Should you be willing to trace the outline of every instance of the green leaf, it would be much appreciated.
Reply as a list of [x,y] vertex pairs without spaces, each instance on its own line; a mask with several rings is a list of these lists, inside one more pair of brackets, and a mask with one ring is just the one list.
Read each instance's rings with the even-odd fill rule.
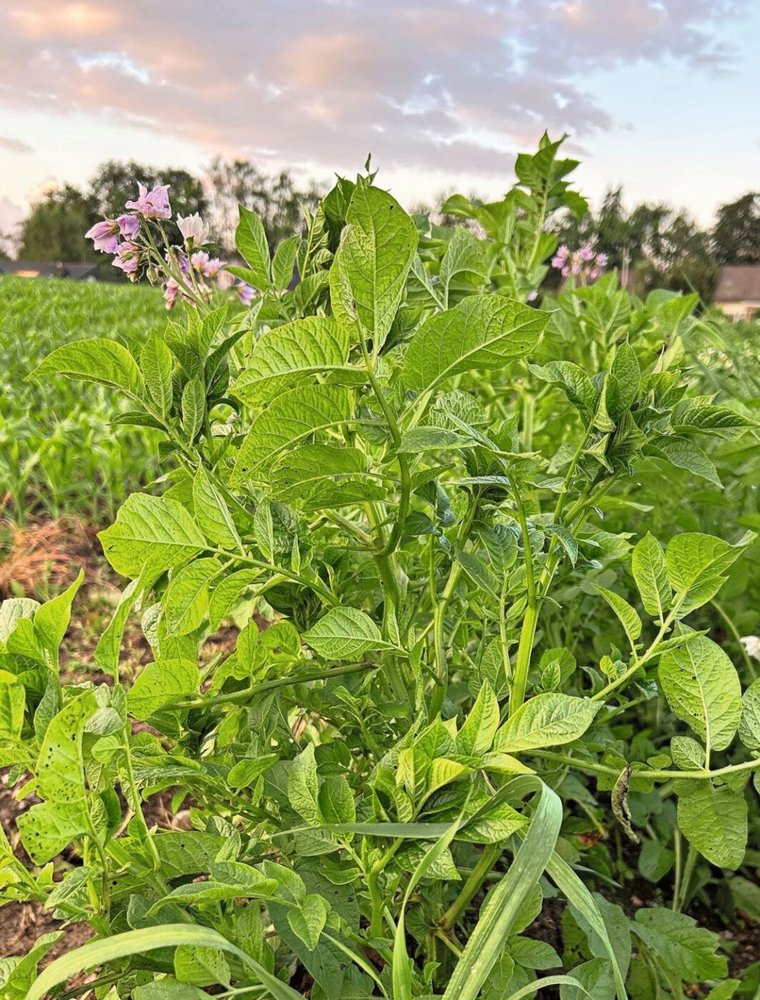
[[206,408],[205,388],[200,378],[196,376],[187,382],[182,393],[181,404],[182,426],[188,440],[192,442],[196,437],[203,424]]
[[665,554],[660,544],[651,533],[647,533],[634,547],[632,555],[632,572],[645,609],[649,614],[655,616],[659,624],[665,620],[672,596],[672,591],[667,572]]
[[636,911],[632,929],[654,953],[665,968],[687,982],[698,982],[725,977],[727,970],[727,963],[725,958],[716,954],[719,942],[717,937],[708,930],[696,927],[695,919],[663,907],[646,907]]
[[635,351],[628,342],[623,342],[618,348],[611,367],[614,403],[611,414],[618,420],[625,411],[629,410],[637,398],[639,391],[641,373],[640,366]]
[[456,738],[458,751],[462,754],[476,756],[486,753],[490,749],[500,722],[500,709],[498,701],[490,685],[484,681],[476,700]]
[[760,679],[756,679],[745,691],[742,700],[742,713],[738,731],[739,737],[744,746],[751,751],[760,751]]
[[687,470],[694,475],[707,480],[718,487],[722,486],[715,464],[699,446],[690,441],[675,437],[660,438],[650,446],[656,453],[665,458],[675,467]]
[[308,894],[299,904],[297,909],[288,909],[288,922],[292,930],[311,952],[317,945],[328,916],[330,908],[327,902],[320,894]]
[[709,752],[726,749],[734,738],[742,712],[742,701],[740,681],[733,665],[722,649],[705,636],[700,636],[684,646],[667,652],[662,656],[658,670],[660,685],[674,714],[689,725],[704,742]]
[[563,984],[560,988],[560,1000],[584,1000],[585,996],[595,1000],[614,1000],[616,989],[614,974],[610,962],[602,958],[595,958],[571,969],[572,978],[575,982],[571,984]]
[[716,787],[710,780],[698,781],[679,781],[676,786],[678,794],[677,818],[679,828],[690,844],[709,861],[717,866],[734,870],[740,867],[744,859],[748,834],[747,804],[742,791],[736,792],[726,786]]
[[431,390],[455,375],[476,369],[485,371],[501,368],[512,360],[523,356],[534,348],[548,320],[548,315],[528,307],[514,300],[492,295],[466,297],[456,308],[433,316],[418,329],[411,341],[405,358],[402,375],[405,386],[417,390]]
[[235,236],[236,247],[248,266],[249,271],[244,280],[262,292],[267,290],[271,286],[270,275],[270,254],[265,230],[263,224],[256,214],[243,206],[239,204],[239,220]]
[[685,609],[692,610],[709,600],[717,592],[723,575],[755,537],[750,532],[734,545],[711,535],[695,532],[675,535],[668,544],[666,552],[666,562],[668,578],[681,601],[682,613],[686,613]]
[[288,799],[293,809],[311,826],[318,825],[323,821],[319,805],[319,780],[315,756],[315,749],[313,744],[309,744],[306,748],[291,764],[288,771]]
[[319,444],[306,444],[284,454],[272,465],[270,472],[270,486],[272,495],[280,501],[295,504],[298,499],[307,499],[326,479],[335,484],[361,478],[367,469],[367,456],[358,448]]
[[198,527],[182,504],[169,498],[155,497],[145,494],[131,494],[120,509],[115,523],[98,535],[109,563],[121,575],[136,578],[148,564],[156,575],[197,555],[207,544]]
[[347,779],[342,775],[331,775],[324,780],[319,789],[319,809],[325,822],[329,824],[353,824],[356,820],[356,810],[353,794]]
[[330,274],[330,293],[333,312],[340,325],[351,328],[358,324],[362,337],[371,339],[375,350],[379,350],[385,340],[403,297],[407,276],[415,256],[418,237],[414,224],[391,194],[361,182],[354,190],[346,217],[346,224]]
[[359,658],[368,650],[387,647],[388,643],[384,641],[377,625],[366,613],[351,607],[337,607],[332,609],[309,630],[303,634],[303,639],[322,657],[326,659],[348,660]]
[[278,456],[316,431],[341,426],[350,419],[352,412],[352,397],[348,390],[339,387],[323,386],[299,386],[280,395],[265,409],[255,419],[239,450],[232,479],[239,484],[252,476],[257,476],[266,482],[266,472]]
[[269,972],[256,961],[217,932],[210,928],[186,924],[164,924],[126,932],[92,942],[66,953],[49,965],[35,982],[29,992],[26,1000],[43,1000],[48,992],[81,972],[131,956],[154,950],[185,945],[192,947],[215,947],[231,953],[250,969],[275,1000],[302,1000],[301,996]]
[[451,238],[447,249],[441,261],[438,278],[442,289],[444,306],[448,308],[454,277],[461,275],[460,284],[464,283],[466,288],[470,288],[473,284],[482,284],[488,275],[489,269],[488,254],[484,243],[463,227],[457,227]]
[[447,428],[422,426],[411,429],[403,434],[399,451],[408,454],[420,454],[427,451],[457,449],[472,447],[475,442],[475,438]]
[[208,592],[210,583],[221,571],[221,564],[215,558],[200,558],[182,567],[172,577],[162,601],[164,626],[168,637],[188,635],[200,626],[208,612]]
[[19,739],[23,727],[26,698],[24,685],[12,674],[0,669],[0,742],[7,739],[14,740]]
[[272,271],[275,287],[281,290],[287,290],[293,278],[294,267],[300,241],[299,236],[294,236],[281,241],[276,249],[272,264]]
[[131,398],[141,399],[144,393],[143,379],[132,355],[121,345],[110,339],[96,338],[72,342],[56,349],[43,360],[27,378],[38,379],[45,375],[59,373],[78,380],[93,382],[121,389]]
[[76,837],[91,830],[82,754],[82,740],[85,725],[98,706],[91,691],[86,691],[71,700],[57,713],[48,726],[35,769],[37,776],[36,792],[44,801],[18,817],[17,823],[25,849],[37,864],[44,864],[66,847]]
[[593,414],[596,402],[596,392],[589,376],[575,363],[567,361],[551,361],[544,365],[528,364],[529,369],[533,375],[542,380],[562,387],[569,401],[589,420]]
[[563,744],[579,738],[589,728],[599,708],[599,704],[583,698],[551,692],[536,695],[522,705],[497,733],[494,748],[510,753],[514,753]]
[[348,356],[349,345],[347,332],[329,317],[314,316],[298,320],[270,330],[264,334],[257,343],[231,390],[232,394],[248,405],[260,406],[302,381],[344,365]]
[[221,949],[216,946],[194,945],[181,945],[175,950],[174,963],[174,971],[178,980],[204,986],[223,984],[229,987],[231,983],[230,967]]
[[633,648],[641,634],[642,628],[642,622],[636,610],[623,598],[614,592],[595,584],[595,589],[602,596],[612,609],[620,621]]
[[174,659],[167,659],[148,663],[137,677],[127,696],[128,711],[138,720],[146,721],[161,710],[174,708],[178,700],[196,695],[200,684],[200,673],[197,664],[188,660]]
[[150,335],[140,354],[140,366],[149,397],[158,408],[162,415],[167,415],[171,410],[173,398],[173,384],[172,380],[173,360],[172,352],[162,338],[155,332]]
[[196,520],[201,530],[209,540],[222,547],[240,549],[241,542],[230,511],[221,493],[212,482],[203,466],[199,464],[192,486],[193,506]]
[[84,573],[81,569],[76,578],[72,583],[63,593],[39,606],[34,613],[34,629],[43,647],[57,660],[58,650],[69,626],[71,615],[71,608],[74,598],[78,592],[84,579]]

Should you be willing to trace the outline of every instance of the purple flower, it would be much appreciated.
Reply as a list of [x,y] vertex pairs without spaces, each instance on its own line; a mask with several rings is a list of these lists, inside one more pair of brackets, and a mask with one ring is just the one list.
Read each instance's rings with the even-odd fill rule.
[[172,309],[178,300],[180,291],[180,287],[178,283],[175,279],[170,277],[165,284],[163,289],[163,293],[166,309],[168,310]]
[[135,276],[138,270],[140,257],[140,247],[136,244],[129,241],[120,243],[116,251],[116,255],[112,263],[116,267],[123,271],[135,280]]
[[93,240],[95,250],[111,254],[116,253],[119,243],[119,225],[117,221],[105,219],[97,223],[88,230],[84,237]]
[[190,263],[193,269],[202,272],[209,261],[209,254],[205,251],[200,250],[193,253],[190,257]]
[[236,292],[241,303],[246,306],[250,305],[253,298],[254,291],[252,287],[245,283],[241,283],[236,286]]
[[565,266],[565,262],[566,258],[560,257],[557,253],[551,260],[551,266],[556,269],[561,269]]
[[569,276],[571,272],[571,268],[567,265],[563,267],[561,272],[563,277],[567,277]]
[[570,267],[571,274],[576,275],[580,274],[581,268],[580,263],[576,261],[573,261]]
[[607,265],[608,261],[608,255],[604,253],[599,253],[596,258],[596,264],[598,268],[603,268]]
[[117,222],[119,231],[122,237],[131,240],[137,235],[140,227],[140,221],[137,215],[125,213],[118,217]]
[[168,195],[168,185],[160,185],[148,191],[145,185],[139,184],[139,195],[137,200],[126,202],[126,208],[137,212],[147,218],[158,219],[167,219],[171,217],[171,208]]
[[566,260],[570,255],[570,250],[566,245],[562,245],[557,249],[556,253],[556,257],[561,260]]
[[588,262],[592,260],[594,256],[594,251],[590,244],[586,243],[581,248],[579,252],[580,259],[584,262]]

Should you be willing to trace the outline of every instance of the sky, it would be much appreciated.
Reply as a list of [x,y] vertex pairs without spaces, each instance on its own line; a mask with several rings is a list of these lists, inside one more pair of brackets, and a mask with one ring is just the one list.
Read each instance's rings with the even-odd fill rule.
[[596,203],[608,186],[623,185],[628,204],[662,199],[687,208],[701,224],[708,224],[718,204],[760,187],[760,110],[758,106],[760,0],[216,0],[129,0],[4,0],[0,5],[0,232],[10,228],[51,184],[84,183],[103,159],[129,159],[201,172],[214,154],[254,159],[264,169],[290,168],[301,181],[357,172],[370,152],[381,182],[407,205],[433,200],[443,190],[498,196],[510,186],[515,153],[533,148],[545,128],[554,137],[569,132],[568,150],[582,160],[576,183]]

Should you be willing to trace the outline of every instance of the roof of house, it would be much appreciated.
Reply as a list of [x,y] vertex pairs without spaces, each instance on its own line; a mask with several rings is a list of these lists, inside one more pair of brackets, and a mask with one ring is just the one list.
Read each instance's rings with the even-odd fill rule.
[[742,265],[726,266],[721,269],[714,297],[714,302],[760,301],[760,265]]
[[0,273],[10,274],[27,277],[66,277],[77,280],[81,280],[96,275],[96,265],[92,264],[72,263],[45,261],[17,260],[0,260]]

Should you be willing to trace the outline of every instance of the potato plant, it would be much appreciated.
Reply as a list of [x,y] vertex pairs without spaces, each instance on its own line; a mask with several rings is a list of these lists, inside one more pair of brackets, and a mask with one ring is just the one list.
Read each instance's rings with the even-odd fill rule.
[[[208,994],[275,998],[499,1000],[533,995],[654,1000],[715,988],[726,998],[745,986],[732,979],[717,937],[685,912],[696,890],[742,869],[760,773],[760,684],[743,685],[725,650],[691,617],[717,596],[729,570],[754,539],[687,531],[661,539],[646,531],[645,500],[631,485],[647,457],[708,481],[715,474],[704,441],[757,432],[749,414],[689,389],[682,344],[694,324],[692,299],[663,294],[638,302],[609,274],[588,285],[580,272],[553,298],[538,298],[557,241],[550,228],[553,213],[586,209],[568,178],[576,164],[545,137],[536,153],[517,158],[517,183],[502,201],[478,205],[456,195],[443,208],[463,223],[451,229],[409,214],[367,174],[338,182],[307,222],[306,235],[285,240],[271,258],[261,221],[242,207],[236,242],[245,264],[227,269],[258,293],[249,311],[233,311],[192,260],[203,249],[200,226],[187,226],[184,247],[168,247],[162,225],[169,203],[142,191],[120,259],[187,302],[184,310],[135,354],[111,339],[82,340],[54,350],[32,377],[66,376],[107,385],[129,398],[129,420],[161,431],[167,471],[161,481],[129,497],[100,538],[106,558],[127,583],[95,658],[111,682],[61,685],[57,660],[79,581],[48,604],[12,599],[0,612],[0,759],[35,803],[17,819],[27,865],[0,841],[3,899],[39,901],[64,921],[88,921],[96,938],[36,973],[53,936],[2,968],[8,998],[72,997],[192,1000]],[[660,882],[650,904],[633,911],[626,896],[625,866],[641,852]],[[124,628],[137,616],[154,657],[132,678],[119,663]],[[238,629],[234,651],[203,656],[206,639],[232,620]],[[562,955],[536,933],[535,921],[561,912]],[[161,793],[176,821],[158,828],[145,818],[145,801]],[[66,988],[83,969],[97,969],[95,984]]]

